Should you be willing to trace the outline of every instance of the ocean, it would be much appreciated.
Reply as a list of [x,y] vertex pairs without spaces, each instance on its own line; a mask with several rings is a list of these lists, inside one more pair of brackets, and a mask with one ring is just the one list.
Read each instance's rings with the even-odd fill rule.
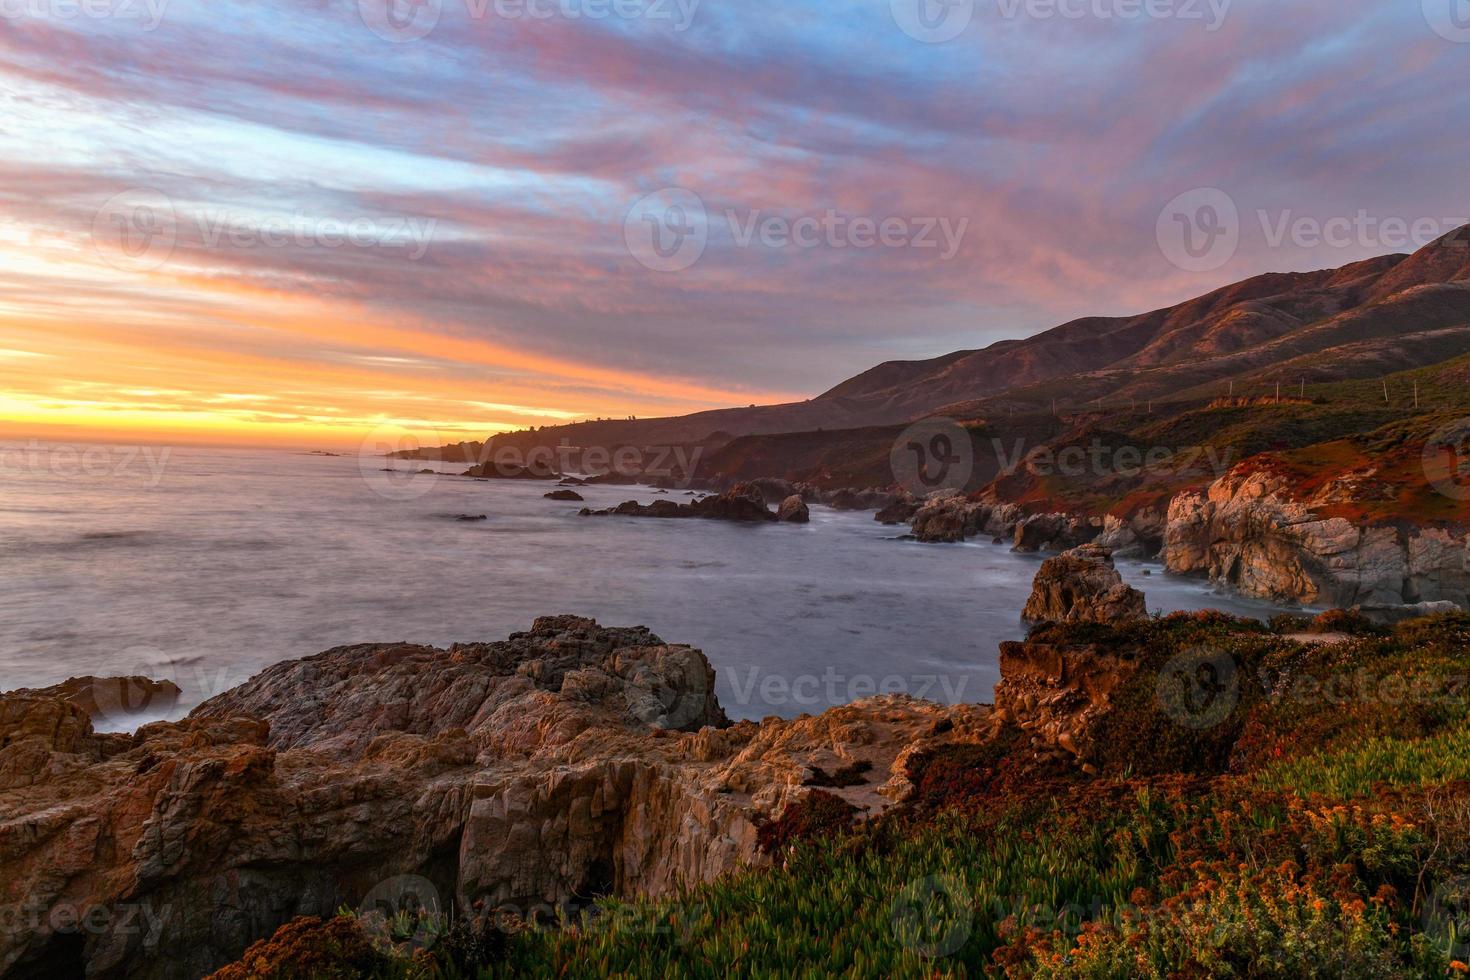
[[[869,513],[842,513],[814,505],[811,524],[749,526],[710,521],[579,517],[578,509],[662,497],[646,487],[579,487],[587,504],[544,500],[551,486],[542,482],[475,481],[451,475],[465,467],[275,451],[0,443],[0,690],[48,685],[75,675],[143,675],[176,681],[185,691],[171,718],[270,665],[349,643],[404,641],[436,645],[501,639],[543,615],[573,613],[611,625],[646,625],[666,641],[700,647],[718,670],[717,697],[734,720],[813,713],[874,693],[907,693],[946,702],[988,701],[998,677],[998,643],[1024,635],[1019,616],[1041,559],[986,542],[932,546],[898,539],[906,529],[880,526]],[[1119,562],[1126,579],[1146,592],[1151,612],[1212,608],[1263,617],[1277,611],[1140,562]],[[129,728],[165,715],[141,705],[114,727]]]

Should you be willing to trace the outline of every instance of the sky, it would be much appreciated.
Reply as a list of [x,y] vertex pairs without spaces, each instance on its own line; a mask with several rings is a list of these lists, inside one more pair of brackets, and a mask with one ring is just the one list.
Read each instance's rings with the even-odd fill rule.
[[883,360],[921,358],[1031,334],[1077,316],[1140,313],[1264,271],[1303,271],[1414,248],[1470,219],[1470,0],[473,0],[0,0],[0,437],[136,438],[348,447],[387,426],[449,441],[588,417],[658,416],[808,398]]

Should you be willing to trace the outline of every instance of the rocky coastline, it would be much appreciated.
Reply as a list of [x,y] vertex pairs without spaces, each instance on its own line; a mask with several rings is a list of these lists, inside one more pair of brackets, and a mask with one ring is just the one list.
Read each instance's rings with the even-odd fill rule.
[[[439,649],[398,643],[347,647],[269,668],[243,685],[200,705],[181,722],[148,724],[132,734],[103,734],[94,727],[124,695],[131,705],[178,696],[174,685],[141,679],[77,679],[51,688],[0,693],[0,901],[36,913],[0,935],[0,966],[7,976],[193,978],[221,967],[288,920],[356,907],[385,882],[413,878],[447,904],[514,910],[563,909],[598,894],[655,897],[773,860],[761,831],[819,790],[870,819],[910,797],[910,760],[948,746],[989,744],[1006,723],[1037,724],[1037,752],[1062,761],[1083,736],[1051,716],[1033,715],[1037,660],[1051,655],[1019,645],[1005,654],[996,705],[943,705],[900,695],[873,696],[811,716],[730,724],[715,694],[715,672],[701,651],[665,642],[644,628],[609,628],[576,616],[554,616],[502,641]],[[1106,552],[1093,548],[1050,563],[1038,577],[1034,608],[1071,621],[1105,622],[1130,616]],[[96,928],[77,929],[74,915],[94,915]],[[147,929],[118,910],[147,911]]]

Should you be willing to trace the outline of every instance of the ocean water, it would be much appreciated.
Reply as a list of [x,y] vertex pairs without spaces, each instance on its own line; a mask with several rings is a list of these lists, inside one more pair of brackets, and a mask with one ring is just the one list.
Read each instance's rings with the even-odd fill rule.
[[[388,461],[268,451],[59,446],[0,442],[0,690],[51,684],[75,675],[145,675],[179,682],[185,697],[170,713],[138,703],[113,728],[179,714],[274,663],[357,642],[409,641],[436,645],[503,638],[543,615],[574,612],[610,625],[646,625],[667,641],[701,647],[718,670],[718,697],[732,718],[793,717],[878,692],[905,692],[946,702],[988,701],[997,680],[998,643],[1023,636],[1019,615],[1040,559],[985,542],[940,547],[896,540],[903,529],[882,527],[867,513],[841,513],[814,506],[811,525],[742,526],[720,522],[578,517],[579,504],[544,500],[547,483],[467,480],[450,474],[463,466],[397,463],[400,474],[381,473]],[[1150,610],[1215,608],[1262,617],[1276,610],[1126,561],[1119,569],[1148,595]],[[592,508],[661,497],[643,487],[579,487]],[[426,465],[447,475],[417,474]]]

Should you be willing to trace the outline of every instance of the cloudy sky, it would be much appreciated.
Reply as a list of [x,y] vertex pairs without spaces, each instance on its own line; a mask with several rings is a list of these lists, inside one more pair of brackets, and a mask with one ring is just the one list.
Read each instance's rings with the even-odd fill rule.
[[581,417],[663,414],[808,397],[881,360],[927,356],[1029,334],[1079,315],[1138,313],[1262,271],[1306,270],[1412,248],[1470,214],[1470,2],[1461,0],[406,0],[0,0],[0,435],[120,435],[348,445],[378,425],[412,425],[454,438]]

